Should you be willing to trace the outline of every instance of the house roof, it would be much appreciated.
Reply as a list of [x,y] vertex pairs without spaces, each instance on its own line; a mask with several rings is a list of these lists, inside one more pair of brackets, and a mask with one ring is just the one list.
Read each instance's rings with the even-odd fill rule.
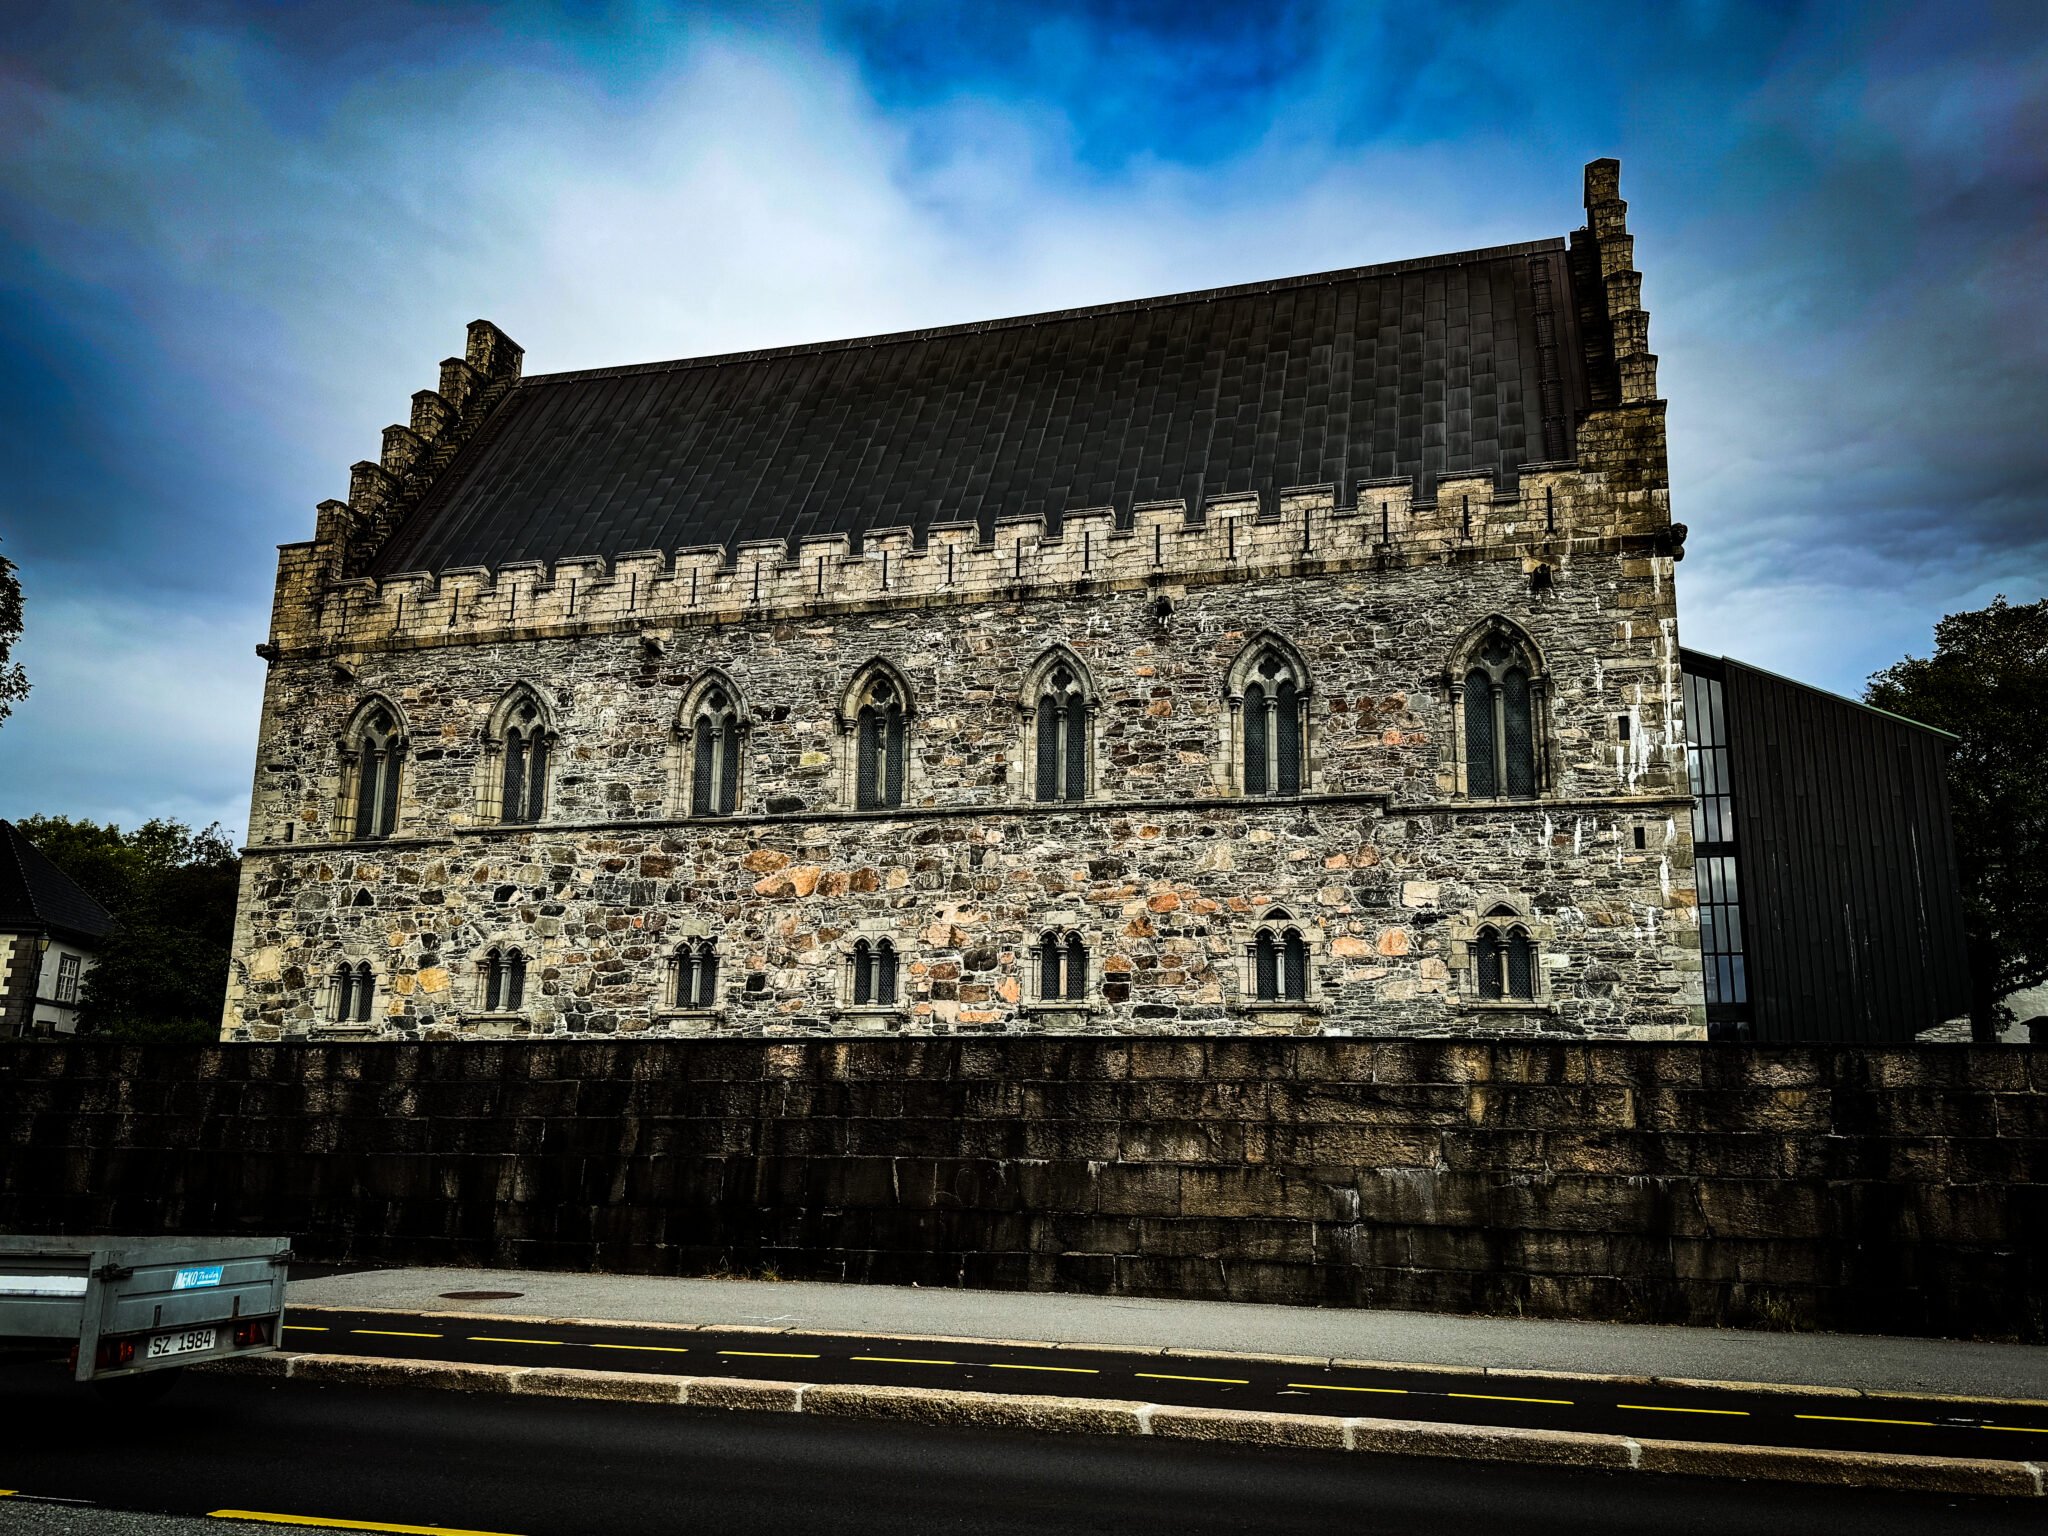
[[1523,463],[1565,459],[1588,395],[1566,242],[1551,240],[1235,287],[892,335],[528,378],[514,387],[374,559],[374,574],[419,570],[773,540],[960,522],[978,522],[1114,506],[1127,521],[1132,504],[1332,483],[1347,501],[1359,479],[1414,477],[1428,495],[1439,472],[1489,470],[1508,477]]
[[35,929],[53,930],[88,940],[104,939],[116,925],[108,911],[38,850],[11,822],[0,821],[0,929],[14,930]]

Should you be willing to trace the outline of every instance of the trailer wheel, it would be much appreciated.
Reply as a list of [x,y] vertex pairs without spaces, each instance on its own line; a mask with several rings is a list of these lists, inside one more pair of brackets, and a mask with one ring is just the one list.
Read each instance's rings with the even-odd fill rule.
[[176,1366],[132,1376],[118,1377],[92,1382],[95,1392],[109,1405],[124,1409],[134,1409],[148,1407],[163,1399],[175,1386],[184,1373],[184,1367]]

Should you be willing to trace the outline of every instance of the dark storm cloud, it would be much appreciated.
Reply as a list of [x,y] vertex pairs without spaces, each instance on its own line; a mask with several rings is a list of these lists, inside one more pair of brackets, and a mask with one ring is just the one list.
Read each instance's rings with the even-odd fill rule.
[[1220,284],[1563,232],[1576,222],[1580,164],[1620,154],[1671,421],[1677,513],[1694,528],[1680,611],[1686,640],[1842,689],[1927,638],[1941,612],[2042,591],[2048,548],[2040,401],[2048,384],[2047,31],[2038,5],[1147,4],[732,6],[358,4],[344,7],[208,3],[14,7],[0,37],[0,531],[29,581],[36,694],[0,734],[0,810],[241,817],[274,542],[298,537],[478,313],[505,324],[541,370],[854,334]]

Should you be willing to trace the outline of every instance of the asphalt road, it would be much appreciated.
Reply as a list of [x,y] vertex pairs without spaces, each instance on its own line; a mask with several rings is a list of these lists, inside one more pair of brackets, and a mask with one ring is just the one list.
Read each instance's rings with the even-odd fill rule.
[[1186,1352],[1137,1354],[1080,1347],[1015,1347],[791,1332],[660,1329],[618,1324],[569,1324],[543,1320],[493,1321],[299,1307],[288,1312],[284,1347],[312,1353],[790,1381],[944,1387],[970,1391],[1100,1397],[1192,1406],[1440,1421],[1673,1439],[1924,1455],[2036,1460],[2048,1457],[2048,1407],[1892,1397],[1799,1396],[1526,1376],[1263,1362]]
[[[1029,1533],[1201,1536],[1205,1533],[1423,1533],[1490,1528],[1517,1533],[1802,1536],[2040,1531],[2038,1501],[1974,1499],[1163,1442],[942,1430],[797,1415],[748,1415],[584,1401],[189,1377],[158,1410],[132,1415],[108,1409],[50,1365],[0,1370],[0,1487],[122,1510],[194,1516],[229,1510],[534,1536],[787,1536],[794,1530],[865,1536],[1024,1536]],[[0,1505],[0,1532],[37,1529]]]

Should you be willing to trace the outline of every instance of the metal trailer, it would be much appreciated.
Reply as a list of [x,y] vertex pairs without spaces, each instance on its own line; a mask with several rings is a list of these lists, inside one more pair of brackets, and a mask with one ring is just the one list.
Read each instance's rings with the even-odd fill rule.
[[[75,1380],[109,1386],[118,1395],[154,1395],[168,1388],[180,1366],[269,1352],[279,1347],[289,1259],[288,1238],[85,1237],[0,1236],[0,1354],[62,1357],[75,1350]],[[146,1386],[125,1381],[156,1372]]]

